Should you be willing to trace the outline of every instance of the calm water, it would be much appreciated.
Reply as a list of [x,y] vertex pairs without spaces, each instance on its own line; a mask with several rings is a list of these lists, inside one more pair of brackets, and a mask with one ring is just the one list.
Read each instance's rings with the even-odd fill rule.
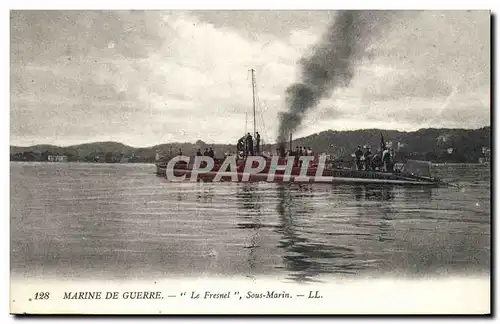
[[169,183],[153,174],[156,169],[151,165],[119,164],[115,165],[66,163],[12,163],[11,168],[11,271],[14,276],[89,278],[163,278],[177,276],[256,276],[267,275],[296,280],[321,280],[322,275],[365,276],[382,276],[391,275],[420,276],[470,273],[489,274],[490,242],[490,171],[488,167],[476,165],[460,165],[438,166],[435,171],[439,177],[461,184],[459,188],[384,187],[340,185],[313,185],[253,183]]

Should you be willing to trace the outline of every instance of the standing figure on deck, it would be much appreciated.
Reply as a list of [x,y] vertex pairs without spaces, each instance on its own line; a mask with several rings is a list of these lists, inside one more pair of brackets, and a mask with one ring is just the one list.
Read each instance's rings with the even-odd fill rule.
[[180,148],[179,147],[178,155],[181,156],[183,155],[182,149]]
[[256,143],[255,148],[256,154],[260,154],[260,135],[257,131],[256,134]]
[[372,168],[372,153],[369,147],[367,146],[364,154],[365,164],[365,170],[371,170]]
[[196,156],[202,156],[201,150],[202,149],[198,148],[196,154]]
[[205,148],[203,155],[205,156],[209,156],[209,153],[208,148]]
[[389,149],[385,148],[385,149],[382,154],[382,159],[383,167],[385,172],[392,172],[391,157],[391,155]]
[[212,158],[216,157],[215,156],[215,154],[212,148],[210,147],[208,152],[208,156],[210,156]]
[[246,150],[245,148],[246,136],[244,136],[240,138],[237,143],[237,154],[239,157],[240,153],[241,153],[245,154]]
[[254,155],[253,140],[253,139],[250,133],[248,133],[246,139],[247,152],[247,156],[252,156]]
[[374,171],[378,171],[382,170],[383,165],[382,156],[382,152],[376,152],[378,153],[374,154],[371,160],[371,170]]
[[356,164],[357,171],[358,170],[362,170],[363,167],[361,161],[361,157],[363,156],[363,152],[362,151],[361,146],[358,145],[358,146],[355,152],[354,153]]

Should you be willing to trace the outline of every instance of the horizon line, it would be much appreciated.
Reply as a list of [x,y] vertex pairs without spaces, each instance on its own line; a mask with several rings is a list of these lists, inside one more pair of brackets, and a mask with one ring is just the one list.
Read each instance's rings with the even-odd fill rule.
[[[205,142],[198,138],[195,142],[172,142],[155,144],[150,146],[142,146],[138,147],[126,144],[122,142],[113,141],[111,140],[103,141],[83,142],[79,144],[63,145],[52,144],[42,143],[26,146],[10,144],[9,143],[9,147],[26,148],[37,146],[53,146],[61,148],[67,148],[73,146],[86,145],[100,143],[115,143],[130,147],[134,149],[145,149],[152,148],[156,146],[166,145],[185,144],[196,144],[196,142],[201,141],[205,144],[214,145],[234,145],[236,144],[223,143]],[[403,133],[414,133],[423,130],[429,130],[433,129],[438,130],[473,130],[471,131],[479,130],[485,128],[491,128],[491,124],[476,128],[438,128],[436,127],[420,128],[414,131],[401,131],[393,129],[367,128],[362,129],[346,130],[342,130],[338,131],[336,130],[330,129],[323,131],[309,134],[296,139],[292,139],[292,141],[296,141],[314,135],[319,134],[330,131],[335,132],[347,132],[368,131],[372,130],[377,131],[396,132]],[[265,143],[261,146],[276,145],[279,143]]]

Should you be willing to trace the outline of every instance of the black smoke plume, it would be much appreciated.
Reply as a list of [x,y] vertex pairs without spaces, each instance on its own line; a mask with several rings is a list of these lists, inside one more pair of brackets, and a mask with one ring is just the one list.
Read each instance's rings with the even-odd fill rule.
[[356,63],[368,54],[369,47],[374,37],[380,31],[380,27],[389,22],[394,12],[386,11],[338,11],[335,16],[333,22],[328,28],[321,40],[313,49],[311,55],[300,60],[301,70],[300,82],[290,85],[286,91],[286,103],[289,110],[280,114],[280,125],[278,137],[278,143],[283,146],[290,132],[294,132],[300,125],[307,112],[316,106],[320,100],[331,95],[337,88],[348,86],[353,78]]

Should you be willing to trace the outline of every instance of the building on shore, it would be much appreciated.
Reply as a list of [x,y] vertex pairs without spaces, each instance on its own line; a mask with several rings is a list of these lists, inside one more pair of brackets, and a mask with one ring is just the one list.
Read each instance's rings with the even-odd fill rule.
[[480,157],[478,162],[483,164],[487,164],[490,163],[491,155],[491,149],[488,147],[482,147],[482,156]]
[[66,162],[68,161],[68,157],[64,155],[48,155],[47,160],[50,162]]

